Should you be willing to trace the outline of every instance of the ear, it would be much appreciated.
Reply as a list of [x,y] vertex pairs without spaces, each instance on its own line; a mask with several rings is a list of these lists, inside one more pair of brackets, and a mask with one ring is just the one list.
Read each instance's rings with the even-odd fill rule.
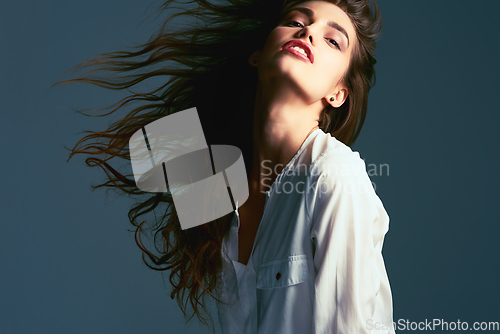
[[339,108],[345,101],[346,100],[348,95],[348,91],[346,87],[344,86],[339,86],[340,89],[333,93],[327,96],[326,97],[327,103],[331,105],[331,106],[335,108]]
[[251,55],[248,61],[251,66],[257,67],[258,65],[258,61],[260,54],[261,51],[259,50],[257,50]]

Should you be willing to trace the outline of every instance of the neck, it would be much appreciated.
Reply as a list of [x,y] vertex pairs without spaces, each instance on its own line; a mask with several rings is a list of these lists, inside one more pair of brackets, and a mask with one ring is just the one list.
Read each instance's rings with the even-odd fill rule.
[[296,95],[290,93],[290,90],[281,92],[275,89],[266,89],[259,83],[257,87],[253,126],[253,161],[249,179],[250,196],[267,191],[276,177],[293,157],[311,132],[318,128],[318,122],[320,113],[324,106],[320,101],[312,105],[308,105]]

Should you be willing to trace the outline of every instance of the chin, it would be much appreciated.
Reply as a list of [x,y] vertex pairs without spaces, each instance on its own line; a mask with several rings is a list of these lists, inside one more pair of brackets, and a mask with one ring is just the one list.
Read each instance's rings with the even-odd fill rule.
[[263,66],[259,66],[259,79],[265,81],[270,80],[274,84],[278,84],[281,82],[293,82],[297,85],[303,85],[308,82],[310,75],[308,68],[301,68],[300,64],[298,64],[301,60],[290,59],[290,57],[280,57],[274,61]]

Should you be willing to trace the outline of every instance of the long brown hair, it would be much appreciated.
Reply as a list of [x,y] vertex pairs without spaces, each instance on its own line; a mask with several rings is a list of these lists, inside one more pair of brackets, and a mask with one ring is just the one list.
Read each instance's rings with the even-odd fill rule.
[[[171,270],[169,280],[173,288],[170,297],[176,300],[187,318],[188,301],[193,310],[188,322],[196,315],[203,324],[208,325],[199,307],[208,315],[213,327],[213,322],[204,299],[208,295],[217,300],[223,261],[222,254],[222,241],[228,232],[234,212],[204,225],[182,230],[170,193],[147,193],[137,188],[132,174],[125,175],[110,163],[130,159],[128,141],[134,133],[146,125],[165,116],[193,107],[197,108],[207,143],[234,145],[242,150],[247,171],[252,164],[252,135],[253,113],[258,71],[247,62],[252,52],[262,48],[269,33],[292,7],[306,1],[234,0],[215,1],[195,0],[197,7],[189,6],[168,17],[159,30],[148,42],[137,46],[128,51],[104,53],[73,67],[71,71],[95,68],[79,78],[59,81],[54,85],[79,82],[87,83],[114,90],[126,90],[152,78],[166,78],[157,88],[145,93],[133,93],[109,107],[96,110],[114,109],[100,117],[121,112],[133,102],[143,102],[103,131],[91,131],[77,142],[71,152],[68,160],[76,154],[88,155],[85,161],[88,166],[102,168],[107,177],[107,181],[92,188],[105,187],[136,198],[138,202],[128,212],[129,221],[135,226],[135,241],[143,253],[143,261],[150,268],[160,271]],[[352,20],[359,39],[344,79],[349,91],[348,98],[340,108],[327,107],[322,112],[319,125],[322,130],[348,145],[352,145],[358,136],[366,114],[368,93],[375,80],[375,40],[381,28],[379,11],[374,0],[372,10],[367,0],[331,0],[343,9]],[[170,8],[177,1],[167,0],[157,10],[162,13]],[[146,247],[142,237],[149,234],[153,236],[152,246]],[[112,78],[95,76],[102,71],[118,73]],[[184,27],[175,29],[175,18],[183,19]],[[145,219],[152,212],[156,219]]]

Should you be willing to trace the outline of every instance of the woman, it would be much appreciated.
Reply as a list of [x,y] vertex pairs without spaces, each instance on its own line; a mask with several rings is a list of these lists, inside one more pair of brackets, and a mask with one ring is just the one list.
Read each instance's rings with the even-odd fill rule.
[[[195,106],[198,110],[208,144],[232,144],[242,149],[249,176],[249,199],[233,213],[209,223],[182,231],[169,193],[156,194],[131,209],[128,216],[136,228],[136,242],[158,270],[171,270],[172,298],[176,298],[185,315],[188,300],[199,319],[205,323],[198,306],[208,313],[204,297],[208,294],[216,300],[222,333],[392,333],[392,297],[381,253],[389,219],[367,176],[363,160],[349,148],[359,133],[366,113],[368,92],[374,79],[375,41],[380,29],[380,19],[376,3],[372,11],[366,0],[296,1],[275,2],[231,0],[224,4],[198,0],[199,7],[173,15],[197,19],[195,28],[166,33],[164,25],[158,36],[135,52],[116,53],[88,62],[83,66],[103,64],[114,66],[99,70],[129,71],[141,69],[142,73],[122,77],[126,81],[82,78],[67,81],[87,82],[113,89],[125,89],[157,75],[171,75],[167,84],[148,94],[136,93],[126,101],[143,100],[154,102],[135,109],[107,130],[90,134],[80,140],[70,154],[84,153],[96,156],[86,159],[89,165],[103,167],[110,180],[100,186],[115,187],[129,194],[147,195],[137,189],[134,180],[126,177],[106,161],[116,157],[129,159],[126,145],[130,136],[145,125],[167,115]],[[154,254],[142,243],[140,235],[147,231],[137,219],[151,211],[162,209],[165,213],[151,228],[159,255]],[[158,69],[146,71],[147,67],[173,60],[177,66],[164,64]],[[148,53],[152,55],[144,61],[138,58]],[[95,143],[82,144],[95,138]],[[253,137],[252,146],[246,143]]]

